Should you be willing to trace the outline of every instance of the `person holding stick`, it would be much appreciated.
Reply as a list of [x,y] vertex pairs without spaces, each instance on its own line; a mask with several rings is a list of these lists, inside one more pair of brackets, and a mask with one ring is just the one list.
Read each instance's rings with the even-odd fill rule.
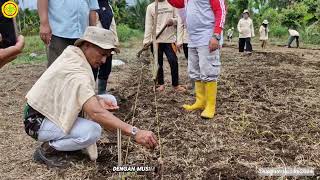
[[220,46],[219,42],[221,39],[221,33],[224,27],[226,12],[226,8],[224,0],[199,0],[195,1],[175,0],[168,0],[170,4],[177,8],[186,8],[186,17],[187,29],[189,34],[188,55],[188,70],[190,78],[195,81],[196,101],[191,105],[186,104],[182,106],[188,111],[202,110],[201,117],[207,119],[211,119],[215,116],[217,89],[217,83],[220,72],[220,68],[221,64],[220,59]]
[[[157,90],[161,92],[165,90],[164,81],[163,58],[163,54],[166,54],[168,61],[170,65],[172,81],[172,85],[176,92],[184,92],[187,90],[183,86],[179,85],[179,70],[178,59],[176,53],[176,46],[175,42],[177,41],[177,27],[176,29],[177,23],[177,19],[176,15],[177,15],[176,9],[169,4],[166,0],[159,0],[158,17],[156,27],[156,31],[159,35],[156,41],[158,44],[158,63],[159,65],[157,77],[157,81],[158,85]],[[153,41],[152,36],[153,27],[155,16],[155,1],[154,3],[149,4],[146,11],[145,29],[144,38],[143,42],[144,46],[148,46]],[[151,50],[153,51],[153,46],[151,46]]]

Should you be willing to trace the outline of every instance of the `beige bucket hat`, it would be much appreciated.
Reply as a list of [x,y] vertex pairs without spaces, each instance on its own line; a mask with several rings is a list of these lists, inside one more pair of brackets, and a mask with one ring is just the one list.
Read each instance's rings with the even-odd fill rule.
[[83,36],[75,42],[75,46],[77,46],[81,44],[82,42],[86,41],[91,43],[103,49],[112,49],[116,48],[115,46],[116,40],[114,35],[112,31],[97,27],[93,26],[88,26],[90,27],[87,27]]
[[264,20],[263,23],[264,24],[268,24],[269,23],[268,20]]
[[250,14],[249,11],[250,10],[245,9],[243,12],[243,14],[246,13]]

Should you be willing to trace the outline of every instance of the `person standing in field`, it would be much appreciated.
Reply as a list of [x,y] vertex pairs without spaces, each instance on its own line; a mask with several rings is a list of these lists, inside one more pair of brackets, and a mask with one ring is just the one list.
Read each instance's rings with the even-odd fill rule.
[[[178,59],[176,53],[177,30],[177,10],[168,3],[167,0],[159,0],[158,13],[158,17],[156,27],[156,31],[158,35],[162,28],[166,26],[166,28],[156,41],[158,44],[158,61],[159,67],[157,77],[158,85],[157,90],[161,92],[165,90],[164,81],[163,58],[163,54],[166,55],[171,69],[172,85],[176,92],[183,92],[187,90],[183,86],[179,85],[179,70]],[[155,1],[154,3],[149,4],[146,11],[145,28],[144,38],[143,42],[144,46],[153,41],[152,36],[154,20],[155,20]],[[153,48],[151,45],[151,49],[153,52]]]
[[[238,28],[239,36],[239,52],[244,52],[244,50],[249,53],[253,53],[252,52],[251,38],[255,36],[254,29],[254,27],[252,19],[250,18],[250,14],[248,10],[244,10],[242,17],[238,23],[237,28]],[[246,47],[246,49],[243,48]]]
[[265,49],[267,45],[268,37],[269,30],[268,26],[269,22],[266,20],[265,19],[259,29],[260,37],[261,45],[262,49]]
[[216,108],[217,84],[221,66],[220,57],[220,46],[219,42],[221,39],[221,33],[224,27],[226,15],[226,8],[224,0],[196,0],[198,1],[191,0],[187,1],[183,0],[168,0],[170,4],[177,8],[185,8],[186,14],[187,29],[189,34],[188,55],[189,53],[188,62],[188,70],[190,78],[195,81],[196,101],[191,105],[183,105],[184,109],[188,111],[202,110],[201,117],[207,119],[211,119],[215,116]]
[[[109,0],[98,0],[99,6],[99,10],[97,10],[97,27],[98,27],[110,30],[114,33],[114,37],[116,38],[116,43],[114,44],[118,47],[119,47],[119,41],[116,28],[116,25],[111,5],[109,4]],[[104,64],[102,65],[97,69],[93,69],[93,72],[95,80],[98,78],[98,93],[99,95],[104,94],[106,94],[107,82],[112,69],[112,56],[114,55],[110,55]],[[118,53],[120,52],[118,48],[114,49]]]
[[227,39],[229,42],[230,44],[232,41],[233,34],[234,30],[234,27],[233,27],[229,29],[228,28],[227,35]]
[[291,45],[294,40],[296,40],[296,45],[298,49],[299,47],[299,36],[300,36],[298,31],[297,31],[292,28],[290,28],[288,29],[289,33],[290,37],[289,35],[288,46],[286,47],[291,48]]
[[53,63],[58,56],[60,56],[64,49],[68,46],[74,44],[76,40],[80,38],[83,34],[87,26],[96,26],[96,14],[95,10],[99,9],[99,6],[97,0],[85,0],[87,1],[79,0],[38,0],[37,4],[38,8],[38,12],[40,19],[40,37],[45,44],[48,48],[48,67]]

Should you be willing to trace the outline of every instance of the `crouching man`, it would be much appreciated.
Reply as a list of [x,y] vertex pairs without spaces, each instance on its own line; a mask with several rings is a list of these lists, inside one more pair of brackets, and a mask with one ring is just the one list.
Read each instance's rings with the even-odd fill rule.
[[[75,46],[68,46],[52,65],[47,69],[26,95],[27,101],[27,105],[25,111],[25,119],[24,121],[26,133],[38,141],[43,142],[41,146],[37,148],[34,154],[34,160],[46,164],[50,167],[65,167],[70,164],[58,156],[59,152],[64,151],[86,150],[92,160],[97,159],[97,151],[96,142],[101,136],[101,127],[115,132],[118,127],[125,135],[133,137],[137,143],[149,148],[153,148],[157,146],[157,141],[155,135],[150,131],[141,130],[122,121],[109,112],[118,108],[113,97],[104,97],[95,95],[95,83],[92,68],[97,68],[105,62],[115,47],[115,39],[113,33],[108,30],[96,27],[88,27],[85,32],[83,37],[75,42]],[[89,118],[87,119],[79,117],[80,112],[84,112]]]

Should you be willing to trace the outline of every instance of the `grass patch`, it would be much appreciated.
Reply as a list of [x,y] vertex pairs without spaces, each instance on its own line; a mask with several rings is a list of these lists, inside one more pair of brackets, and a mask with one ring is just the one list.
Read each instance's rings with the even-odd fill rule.
[[[10,62],[14,65],[19,64],[24,64],[37,63],[42,62],[47,60],[46,54],[45,51],[45,46],[39,36],[26,36],[25,39],[25,46],[22,54],[21,54],[12,62]],[[35,54],[35,56],[32,56],[32,54]]]
[[132,41],[138,41],[142,39],[143,39],[143,32],[139,30],[132,29],[128,26],[124,24],[119,24],[117,27],[117,31],[119,39],[120,43],[121,41],[121,46],[126,48],[131,47]]

